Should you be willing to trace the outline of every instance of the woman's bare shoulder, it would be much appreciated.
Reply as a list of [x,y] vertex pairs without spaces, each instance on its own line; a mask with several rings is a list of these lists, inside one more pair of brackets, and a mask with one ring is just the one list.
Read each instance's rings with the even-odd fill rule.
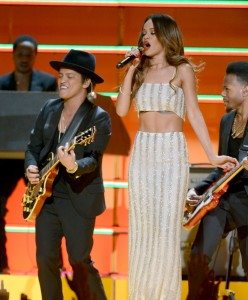
[[195,80],[195,73],[193,67],[188,63],[184,63],[178,66],[178,75],[182,83],[183,82],[186,80]]
[[194,70],[192,65],[188,63],[184,63],[180,64],[177,68],[179,73],[183,74],[187,74],[194,73]]

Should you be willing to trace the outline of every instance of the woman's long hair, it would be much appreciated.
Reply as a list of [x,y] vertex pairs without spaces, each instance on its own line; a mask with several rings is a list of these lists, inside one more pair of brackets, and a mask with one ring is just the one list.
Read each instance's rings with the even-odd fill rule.
[[[152,20],[156,36],[163,47],[165,52],[165,58],[169,64],[176,67],[184,63],[191,63],[184,55],[184,49],[182,37],[181,32],[177,25],[176,21],[168,15],[160,14],[152,14],[145,19],[144,24],[149,20]],[[144,80],[146,70],[150,67],[150,60],[147,56],[143,55],[140,62],[139,66],[136,68],[132,84],[133,89],[132,93],[134,96]],[[139,37],[138,44],[139,48],[143,46],[142,32]]]

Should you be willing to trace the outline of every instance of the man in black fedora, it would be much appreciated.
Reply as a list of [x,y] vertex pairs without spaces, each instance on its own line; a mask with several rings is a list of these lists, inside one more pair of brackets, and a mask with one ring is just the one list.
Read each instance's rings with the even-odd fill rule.
[[[90,255],[93,244],[93,233],[96,216],[102,213],[105,209],[104,192],[101,165],[103,153],[108,143],[111,132],[111,122],[108,113],[88,100],[87,95],[91,92],[94,85],[103,82],[102,78],[95,73],[95,57],[90,53],[74,50],[70,50],[62,61],[51,61],[50,65],[58,71],[58,89],[60,98],[48,100],[39,114],[31,134],[25,155],[25,167],[27,179],[31,185],[37,185],[42,179],[41,173],[47,166],[49,153],[56,153],[58,174],[52,177],[52,184],[44,183],[44,189],[51,190],[43,204],[40,211],[30,210],[36,218],[36,256],[38,268],[38,274],[43,300],[58,300],[63,299],[60,272],[61,261],[60,250],[62,237],[65,237],[69,261],[73,268],[80,265],[87,270],[87,282],[79,282],[79,285],[85,284],[92,294],[92,299],[106,299],[102,283],[97,269],[93,267]],[[75,291],[82,289],[75,280],[74,285]],[[48,163],[53,166],[53,161]],[[79,144],[83,141],[88,143]],[[76,135],[77,139],[73,139]]]

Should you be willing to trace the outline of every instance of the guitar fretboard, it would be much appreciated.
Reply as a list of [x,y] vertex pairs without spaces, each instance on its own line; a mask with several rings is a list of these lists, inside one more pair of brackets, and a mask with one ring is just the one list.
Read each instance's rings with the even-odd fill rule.
[[232,179],[244,168],[243,165],[243,161],[235,167],[229,172],[224,175],[223,177],[218,180],[214,186],[213,190],[212,191],[216,193],[217,192],[218,192]]

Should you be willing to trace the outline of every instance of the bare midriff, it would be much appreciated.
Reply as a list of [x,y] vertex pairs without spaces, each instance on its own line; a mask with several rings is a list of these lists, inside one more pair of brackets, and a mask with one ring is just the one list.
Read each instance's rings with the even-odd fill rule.
[[159,112],[147,111],[142,111],[140,112],[139,113],[139,119],[140,123],[139,130],[145,132],[154,132],[158,133],[169,132],[182,132],[183,130],[183,120],[178,116],[175,113],[167,111]]

